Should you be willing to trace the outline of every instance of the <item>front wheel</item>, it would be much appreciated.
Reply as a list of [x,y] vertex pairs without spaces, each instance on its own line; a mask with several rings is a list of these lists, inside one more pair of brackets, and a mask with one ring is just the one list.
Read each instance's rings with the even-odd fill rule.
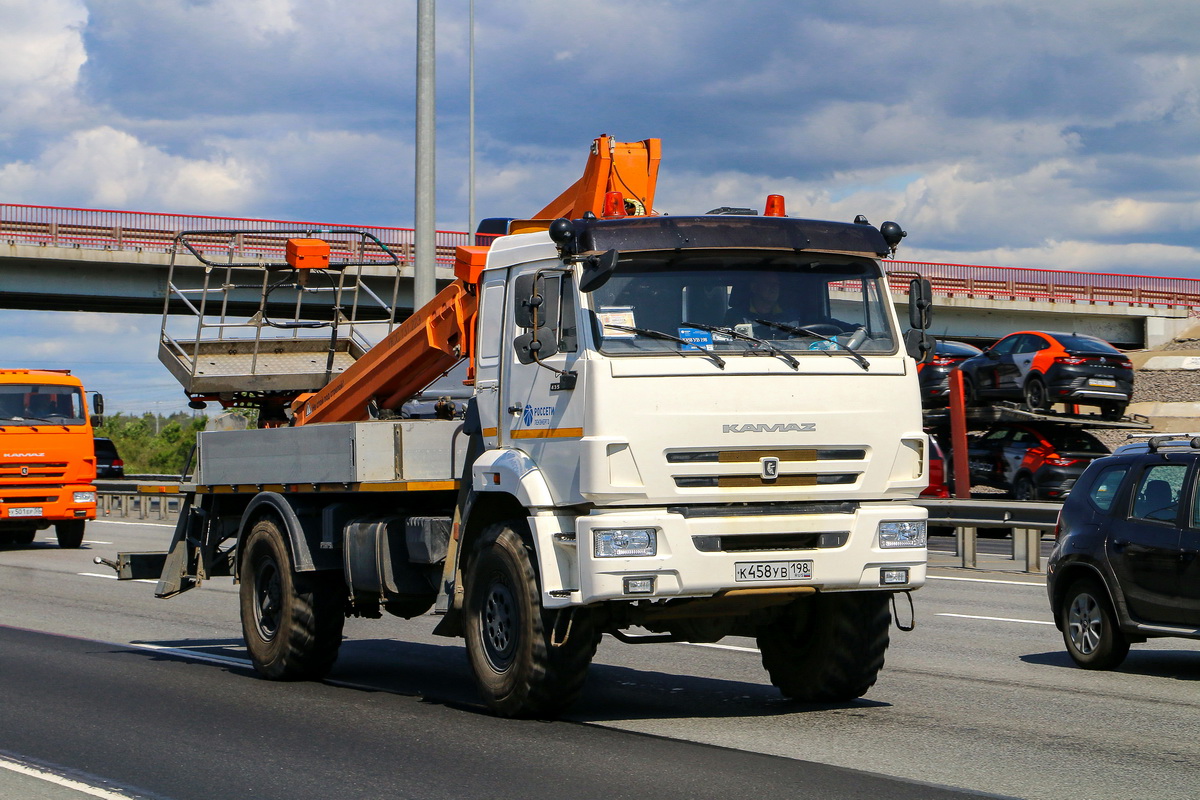
[[287,544],[281,531],[273,520],[263,518],[253,526],[245,544],[239,569],[241,618],[244,639],[255,669],[266,678],[274,680],[315,680],[326,676],[335,661],[342,637],[345,604],[340,575],[315,572],[298,573],[294,571]]
[[757,640],[763,663],[773,683],[787,697],[804,702],[843,702],[860,697],[873,686],[882,667],[889,642],[890,613],[888,592],[853,592],[821,594],[799,600],[787,609],[783,615],[758,631]]
[[1120,420],[1125,414],[1127,408],[1127,404],[1119,401],[1104,402],[1100,406],[1101,415],[1103,419],[1110,420]]
[[1088,669],[1098,670],[1111,669],[1120,665],[1127,655],[1130,647],[1129,641],[1118,628],[1115,615],[1108,601],[1107,595],[1100,585],[1088,578],[1074,583],[1063,598],[1061,609],[1064,641],[1069,654],[1078,666]]
[[465,602],[466,616],[465,635],[469,664],[485,703],[498,715],[513,717],[550,717],[558,714],[579,697],[598,639],[589,611],[580,607],[562,612],[572,616],[559,627],[557,644],[553,633],[558,614],[542,610],[538,581],[525,524],[515,520],[489,526],[484,530],[467,572]]
[[80,548],[83,540],[85,524],[84,520],[71,520],[54,523],[57,541],[61,548],[72,549]]

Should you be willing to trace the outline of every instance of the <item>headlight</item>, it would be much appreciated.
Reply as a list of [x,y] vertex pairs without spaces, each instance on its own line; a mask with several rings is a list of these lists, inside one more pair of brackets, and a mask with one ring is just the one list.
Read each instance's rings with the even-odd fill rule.
[[657,551],[656,528],[630,529],[593,530],[594,554],[596,558],[615,557],[654,556]]
[[880,547],[885,548],[910,548],[925,547],[927,542],[927,532],[926,521],[891,521],[879,523],[878,532]]
[[74,503],[92,503],[96,502],[96,493],[92,491],[81,491],[73,493]]

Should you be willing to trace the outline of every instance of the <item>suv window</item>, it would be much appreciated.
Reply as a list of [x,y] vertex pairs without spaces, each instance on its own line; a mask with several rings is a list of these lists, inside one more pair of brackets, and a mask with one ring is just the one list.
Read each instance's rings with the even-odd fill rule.
[[1143,472],[1136,490],[1132,517],[1156,521],[1173,521],[1176,516],[1183,483],[1188,467],[1182,464],[1157,464],[1149,467]]
[[1110,511],[1120,486],[1129,469],[1129,465],[1116,465],[1105,468],[1097,477],[1088,492],[1088,497],[1095,506],[1103,511]]

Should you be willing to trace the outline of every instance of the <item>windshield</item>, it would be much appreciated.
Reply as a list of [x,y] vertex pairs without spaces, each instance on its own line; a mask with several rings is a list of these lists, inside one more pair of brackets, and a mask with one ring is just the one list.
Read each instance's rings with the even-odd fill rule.
[[55,385],[23,384],[0,384],[0,425],[32,425],[48,423],[70,425],[81,425],[85,423],[82,393],[78,387]]
[[897,339],[891,322],[877,264],[871,260],[797,254],[729,253],[623,255],[616,271],[607,283],[589,295],[596,339],[602,352],[613,355],[636,355],[668,352],[700,353],[700,347],[723,355],[771,355],[775,350],[795,355],[833,351],[883,354],[897,351]]

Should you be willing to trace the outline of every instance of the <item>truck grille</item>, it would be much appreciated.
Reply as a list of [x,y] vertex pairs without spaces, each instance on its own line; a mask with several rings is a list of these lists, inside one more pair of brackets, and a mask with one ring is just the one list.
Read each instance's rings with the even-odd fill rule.
[[[673,465],[714,465],[719,468],[704,474],[677,474],[672,477],[678,488],[744,488],[817,486],[853,484],[865,469],[867,456],[866,448],[756,448],[739,450],[703,450],[667,452],[666,463]],[[778,459],[778,472],[773,478],[765,478],[757,471],[751,471],[762,459]],[[841,469],[822,471],[812,469],[822,462],[838,462]],[[858,462],[862,467],[846,470],[847,462]]]
[[54,503],[58,498],[54,495],[48,496],[0,496],[0,503],[11,504],[44,503]]
[[843,546],[849,538],[849,531],[831,532],[782,533],[762,534],[718,535],[698,535],[692,537],[696,549],[702,552],[756,552],[835,548]]
[[0,464],[0,479],[7,480],[35,480],[60,479],[64,477],[68,466],[67,462],[31,462],[27,463],[6,463]]

